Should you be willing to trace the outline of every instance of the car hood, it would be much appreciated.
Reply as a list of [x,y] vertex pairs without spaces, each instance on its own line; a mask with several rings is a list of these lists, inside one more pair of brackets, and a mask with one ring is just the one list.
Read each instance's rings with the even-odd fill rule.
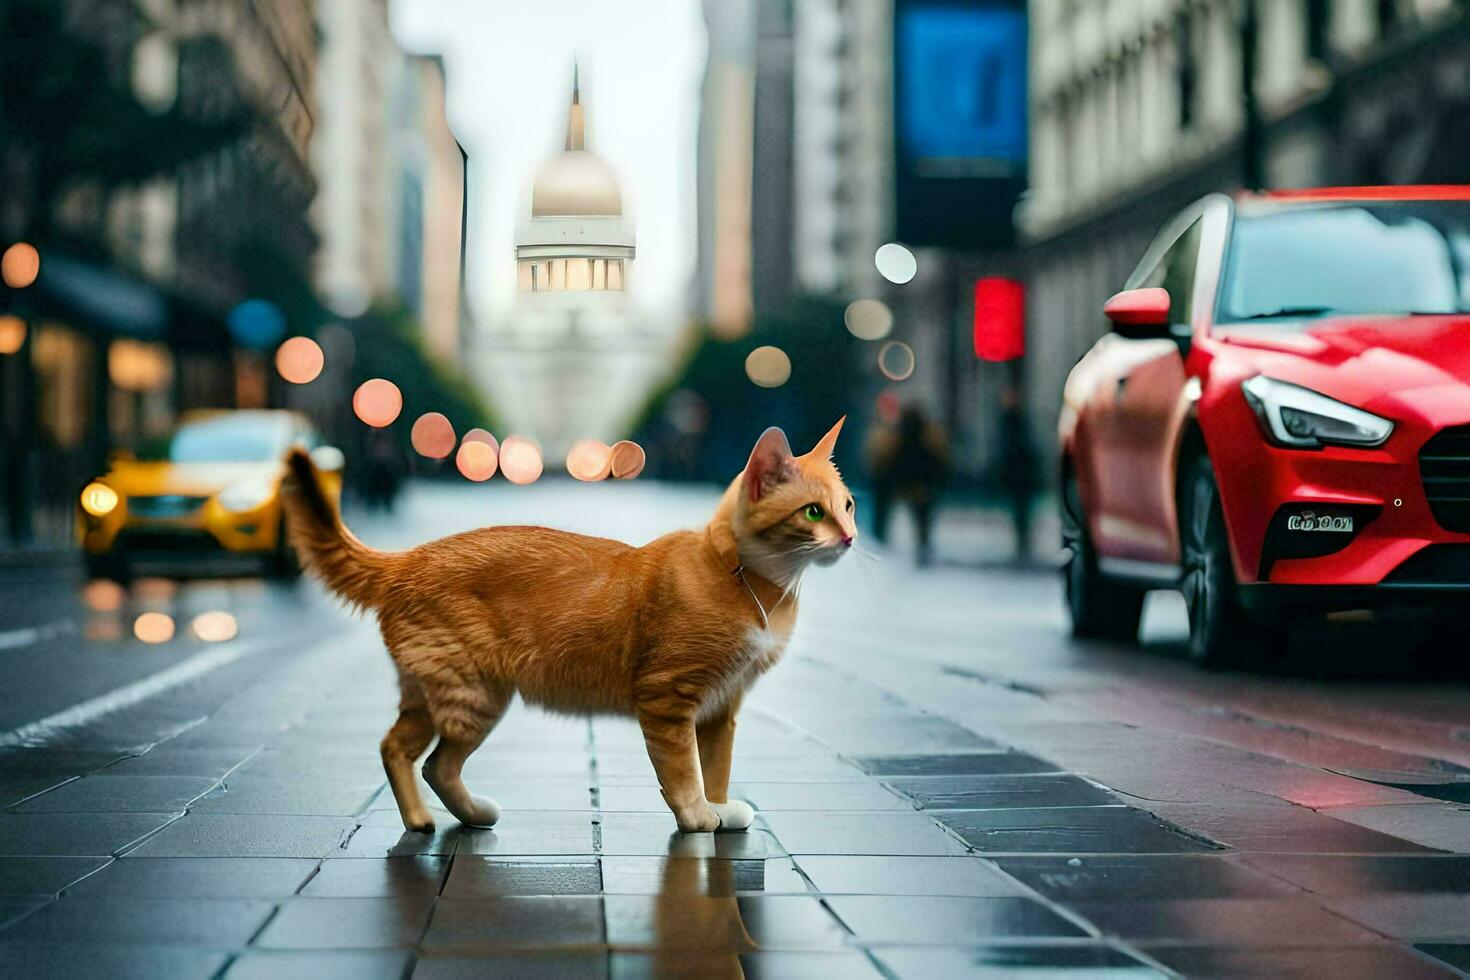
[[277,461],[258,463],[186,463],[126,461],[115,464],[105,477],[107,483],[125,496],[183,495],[188,496],[212,496],[229,486],[240,483],[278,479],[282,472],[282,465]]
[[1448,398],[1470,417],[1465,389],[1470,383],[1470,316],[1435,316],[1338,317],[1296,324],[1244,324],[1229,326],[1216,335],[1226,347],[1248,360],[1250,370],[1312,388],[1330,396],[1373,410],[1398,406],[1437,416],[1442,415]]

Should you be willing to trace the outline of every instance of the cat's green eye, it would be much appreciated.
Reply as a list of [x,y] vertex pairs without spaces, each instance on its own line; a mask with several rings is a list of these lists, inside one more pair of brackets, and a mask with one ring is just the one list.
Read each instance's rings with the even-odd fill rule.
[[805,510],[804,515],[806,519],[812,522],[820,522],[825,517],[824,512],[819,505],[814,503],[809,505]]

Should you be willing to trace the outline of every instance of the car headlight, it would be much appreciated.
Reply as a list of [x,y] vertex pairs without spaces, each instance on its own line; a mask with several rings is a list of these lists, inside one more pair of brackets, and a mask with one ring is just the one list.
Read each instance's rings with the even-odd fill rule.
[[1278,445],[1291,448],[1314,449],[1329,444],[1363,447],[1377,447],[1387,440],[1394,427],[1391,421],[1338,401],[1306,388],[1259,375],[1242,383],[1245,398],[1257,416],[1269,440]]
[[80,504],[84,511],[93,517],[102,518],[109,514],[117,507],[120,500],[119,495],[114,489],[107,485],[99,482],[92,482],[85,487],[80,496]]
[[275,484],[266,480],[252,480],[230,486],[218,494],[218,502],[224,509],[233,512],[246,512],[259,507],[268,501],[276,492]]

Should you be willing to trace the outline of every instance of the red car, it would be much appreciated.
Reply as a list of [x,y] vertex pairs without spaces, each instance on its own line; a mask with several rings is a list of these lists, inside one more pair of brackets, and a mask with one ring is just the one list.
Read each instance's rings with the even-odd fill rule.
[[1470,605],[1470,187],[1333,188],[1202,200],[1180,213],[1156,238],[1121,291],[1105,304],[1112,328],[1075,367],[1067,381],[1059,425],[1067,594],[1075,635],[1133,640],[1147,589],[1180,588],[1188,601],[1191,656],[1213,666],[1253,659],[1281,638],[1285,621],[1311,613],[1354,610],[1431,612]]

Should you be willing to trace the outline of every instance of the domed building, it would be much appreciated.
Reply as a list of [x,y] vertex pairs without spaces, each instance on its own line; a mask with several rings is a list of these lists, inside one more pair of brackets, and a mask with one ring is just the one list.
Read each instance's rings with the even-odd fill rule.
[[575,69],[564,146],[535,171],[527,212],[514,233],[518,296],[505,319],[484,336],[478,366],[484,387],[507,430],[527,434],[539,440],[550,468],[576,439],[591,438],[611,442],[628,435],[626,428],[650,391],[667,356],[668,333],[635,314],[627,287],[634,273],[635,237],[632,223],[626,215],[619,179],[610,165],[586,146],[585,114],[579,82]]

